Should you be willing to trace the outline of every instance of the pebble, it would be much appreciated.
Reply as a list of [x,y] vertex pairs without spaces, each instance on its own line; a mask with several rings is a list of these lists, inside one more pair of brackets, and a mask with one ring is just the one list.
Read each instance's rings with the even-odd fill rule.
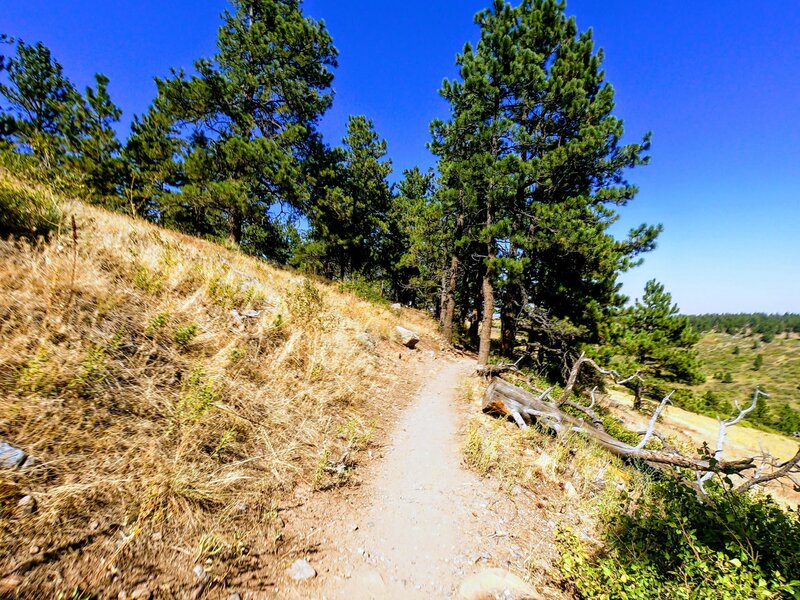
[[288,570],[289,577],[297,581],[304,581],[315,577],[317,573],[313,567],[305,559],[297,559]]
[[18,518],[31,515],[36,509],[36,501],[31,495],[26,495],[18,501],[16,509],[15,514]]
[[205,574],[205,570],[202,565],[194,565],[193,572],[197,578],[203,578]]
[[7,468],[13,468],[21,466],[27,458],[27,454],[22,450],[4,442],[0,442],[0,466]]
[[236,593],[233,593],[229,595],[228,600],[241,600],[241,598],[240,594]]
[[38,554],[40,551],[40,547],[35,545],[34,545],[30,547],[29,552],[32,555]]
[[567,481],[564,485],[564,489],[566,494],[568,498],[573,498],[577,496],[578,494],[576,489],[574,486],[571,482]]
[[150,599],[152,595],[150,591],[146,585],[141,585],[132,591],[131,598],[135,600],[137,599],[148,600]]

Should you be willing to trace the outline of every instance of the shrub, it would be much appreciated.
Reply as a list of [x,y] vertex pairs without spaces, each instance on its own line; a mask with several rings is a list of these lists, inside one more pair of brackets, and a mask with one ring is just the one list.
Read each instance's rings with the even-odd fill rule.
[[181,397],[177,407],[177,414],[179,421],[193,423],[197,421],[221,398],[216,385],[204,372],[201,368],[196,368],[191,373],[187,381],[184,385]]
[[372,282],[362,278],[358,277],[341,282],[339,286],[342,291],[349,292],[368,302],[381,305],[388,305],[389,301],[383,296],[381,286],[379,282]]
[[13,184],[6,179],[0,179],[0,234],[5,235],[11,234],[28,236],[45,235],[57,227],[60,221],[60,211],[54,199],[45,192]]
[[595,553],[568,528],[560,531],[558,541],[562,555],[560,566],[569,584],[584,598],[766,598],[800,593],[800,521],[797,514],[783,511],[770,497],[732,493],[721,486],[711,486],[709,502],[700,503],[693,491],[674,479],[651,484],[646,496],[635,499],[622,494],[617,509],[607,516],[603,548]]
[[197,335],[198,328],[196,324],[192,323],[187,325],[176,328],[173,334],[173,339],[175,343],[182,347],[186,347]]

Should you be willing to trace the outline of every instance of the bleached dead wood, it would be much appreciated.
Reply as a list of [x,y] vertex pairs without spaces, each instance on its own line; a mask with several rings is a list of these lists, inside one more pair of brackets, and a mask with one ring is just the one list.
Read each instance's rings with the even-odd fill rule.
[[[487,389],[483,402],[484,412],[513,419],[523,429],[535,423],[557,435],[573,432],[585,434],[614,455],[624,459],[635,459],[658,465],[687,469],[696,472],[696,488],[705,495],[703,484],[717,473],[740,476],[746,480],[736,490],[742,492],[776,479],[787,477],[794,482],[793,475],[800,474],[800,451],[791,459],[782,464],[766,454],[757,465],[757,456],[734,460],[724,460],[724,446],[728,428],[738,423],[755,408],[758,397],[765,394],[756,388],[751,405],[745,408],[737,406],[738,415],[726,420],[719,419],[720,429],[714,454],[706,457],[691,457],[683,455],[664,442],[665,437],[656,431],[656,425],[672,394],[667,395],[658,405],[639,443],[634,446],[613,437],[603,429],[602,420],[594,410],[596,388],[591,391],[591,402],[587,407],[569,400],[582,365],[587,364],[602,374],[614,376],[616,381],[623,381],[616,372],[603,368],[582,354],[571,370],[564,393],[555,401],[550,395],[552,388],[538,394],[531,393],[502,379],[496,379]],[[662,440],[664,449],[659,451],[645,448],[652,437]],[[564,411],[563,407],[570,407],[586,415],[588,422]],[[746,477],[745,473],[753,470],[756,474]]]
[[[514,414],[518,415],[528,427],[534,422],[560,436],[571,431],[586,434],[607,450],[616,456],[626,459],[634,459],[692,469],[705,472],[711,468],[708,460],[689,458],[676,453],[638,448],[623,442],[585,421],[569,414],[560,409],[556,403],[549,402],[503,380],[497,379],[489,386],[483,400],[483,409],[486,413],[504,416],[516,420]],[[740,461],[722,461],[717,464],[717,469],[724,473],[738,473],[752,466],[753,458]]]

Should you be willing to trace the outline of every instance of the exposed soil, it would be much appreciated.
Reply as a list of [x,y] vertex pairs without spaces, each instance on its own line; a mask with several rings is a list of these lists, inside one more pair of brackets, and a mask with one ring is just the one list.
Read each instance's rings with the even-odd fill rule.
[[509,568],[521,562],[523,550],[514,539],[511,521],[521,515],[512,495],[499,491],[490,479],[482,479],[462,466],[459,430],[463,422],[456,403],[459,385],[475,363],[464,359],[425,364],[432,374],[409,407],[401,414],[388,440],[382,459],[366,469],[360,489],[343,491],[336,497],[317,497],[303,507],[292,521],[307,524],[305,551],[286,557],[287,566],[296,558],[307,558],[318,574],[315,579],[298,583],[286,577],[273,593],[283,598],[365,599],[370,598],[448,598],[456,596],[464,579],[489,567]]

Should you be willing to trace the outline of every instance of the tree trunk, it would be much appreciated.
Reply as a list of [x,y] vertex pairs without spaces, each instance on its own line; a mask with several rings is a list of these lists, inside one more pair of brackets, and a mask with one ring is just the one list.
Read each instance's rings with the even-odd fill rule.
[[642,406],[642,382],[637,380],[635,390],[635,395],[633,403],[633,410],[640,410]]
[[440,291],[439,296],[439,323],[442,328],[444,327],[446,312],[446,308],[448,293],[448,289],[449,275],[447,270],[443,268],[441,275]]
[[442,325],[443,336],[448,343],[451,343],[452,339],[454,317],[456,306],[456,289],[458,278],[458,271],[460,263],[457,253],[454,250],[451,260],[450,277],[448,285]]
[[446,296],[443,308],[442,321],[442,330],[445,340],[450,344],[452,340],[453,322],[456,306],[456,289],[458,282],[458,274],[460,263],[457,244],[463,234],[464,223],[465,219],[464,212],[464,192],[462,188],[459,192],[459,202],[455,225],[449,277],[449,281],[446,290]]
[[[548,402],[499,378],[493,382],[486,391],[483,401],[483,409],[485,413],[510,417],[522,427],[527,426],[535,422],[561,436],[571,431],[585,434],[614,455],[624,459],[638,459],[658,464],[663,464],[692,469],[696,471],[708,471],[712,469],[707,459],[688,457],[673,452],[649,450],[628,444],[617,439],[582,419],[577,418],[565,412],[555,403]],[[754,458],[732,461],[719,461],[713,468],[725,473],[736,473],[753,467]]]
[[470,319],[470,325],[468,331],[468,337],[472,348],[477,348],[479,343],[480,314],[479,307],[475,307],[472,311]]
[[519,314],[522,294],[519,283],[508,283],[501,311],[501,341],[500,354],[505,357],[509,358],[513,358],[516,343],[517,323],[517,318]]
[[[487,263],[482,285],[483,303],[483,311],[482,320],[480,328],[480,338],[478,356],[478,365],[487,365],[491,347],[491,339],[494,311],[494,290],[493,279],[495,267],[494,260],[496,257],[496,249],[493,239],[487,244]],[[487,226],[491,226],[491,215],[487,219]]]
[[241,244],[242,234],[242,220],[240,211],[236,208],[231,208],[228,213],[228,237],[229,241],[237,245]]

